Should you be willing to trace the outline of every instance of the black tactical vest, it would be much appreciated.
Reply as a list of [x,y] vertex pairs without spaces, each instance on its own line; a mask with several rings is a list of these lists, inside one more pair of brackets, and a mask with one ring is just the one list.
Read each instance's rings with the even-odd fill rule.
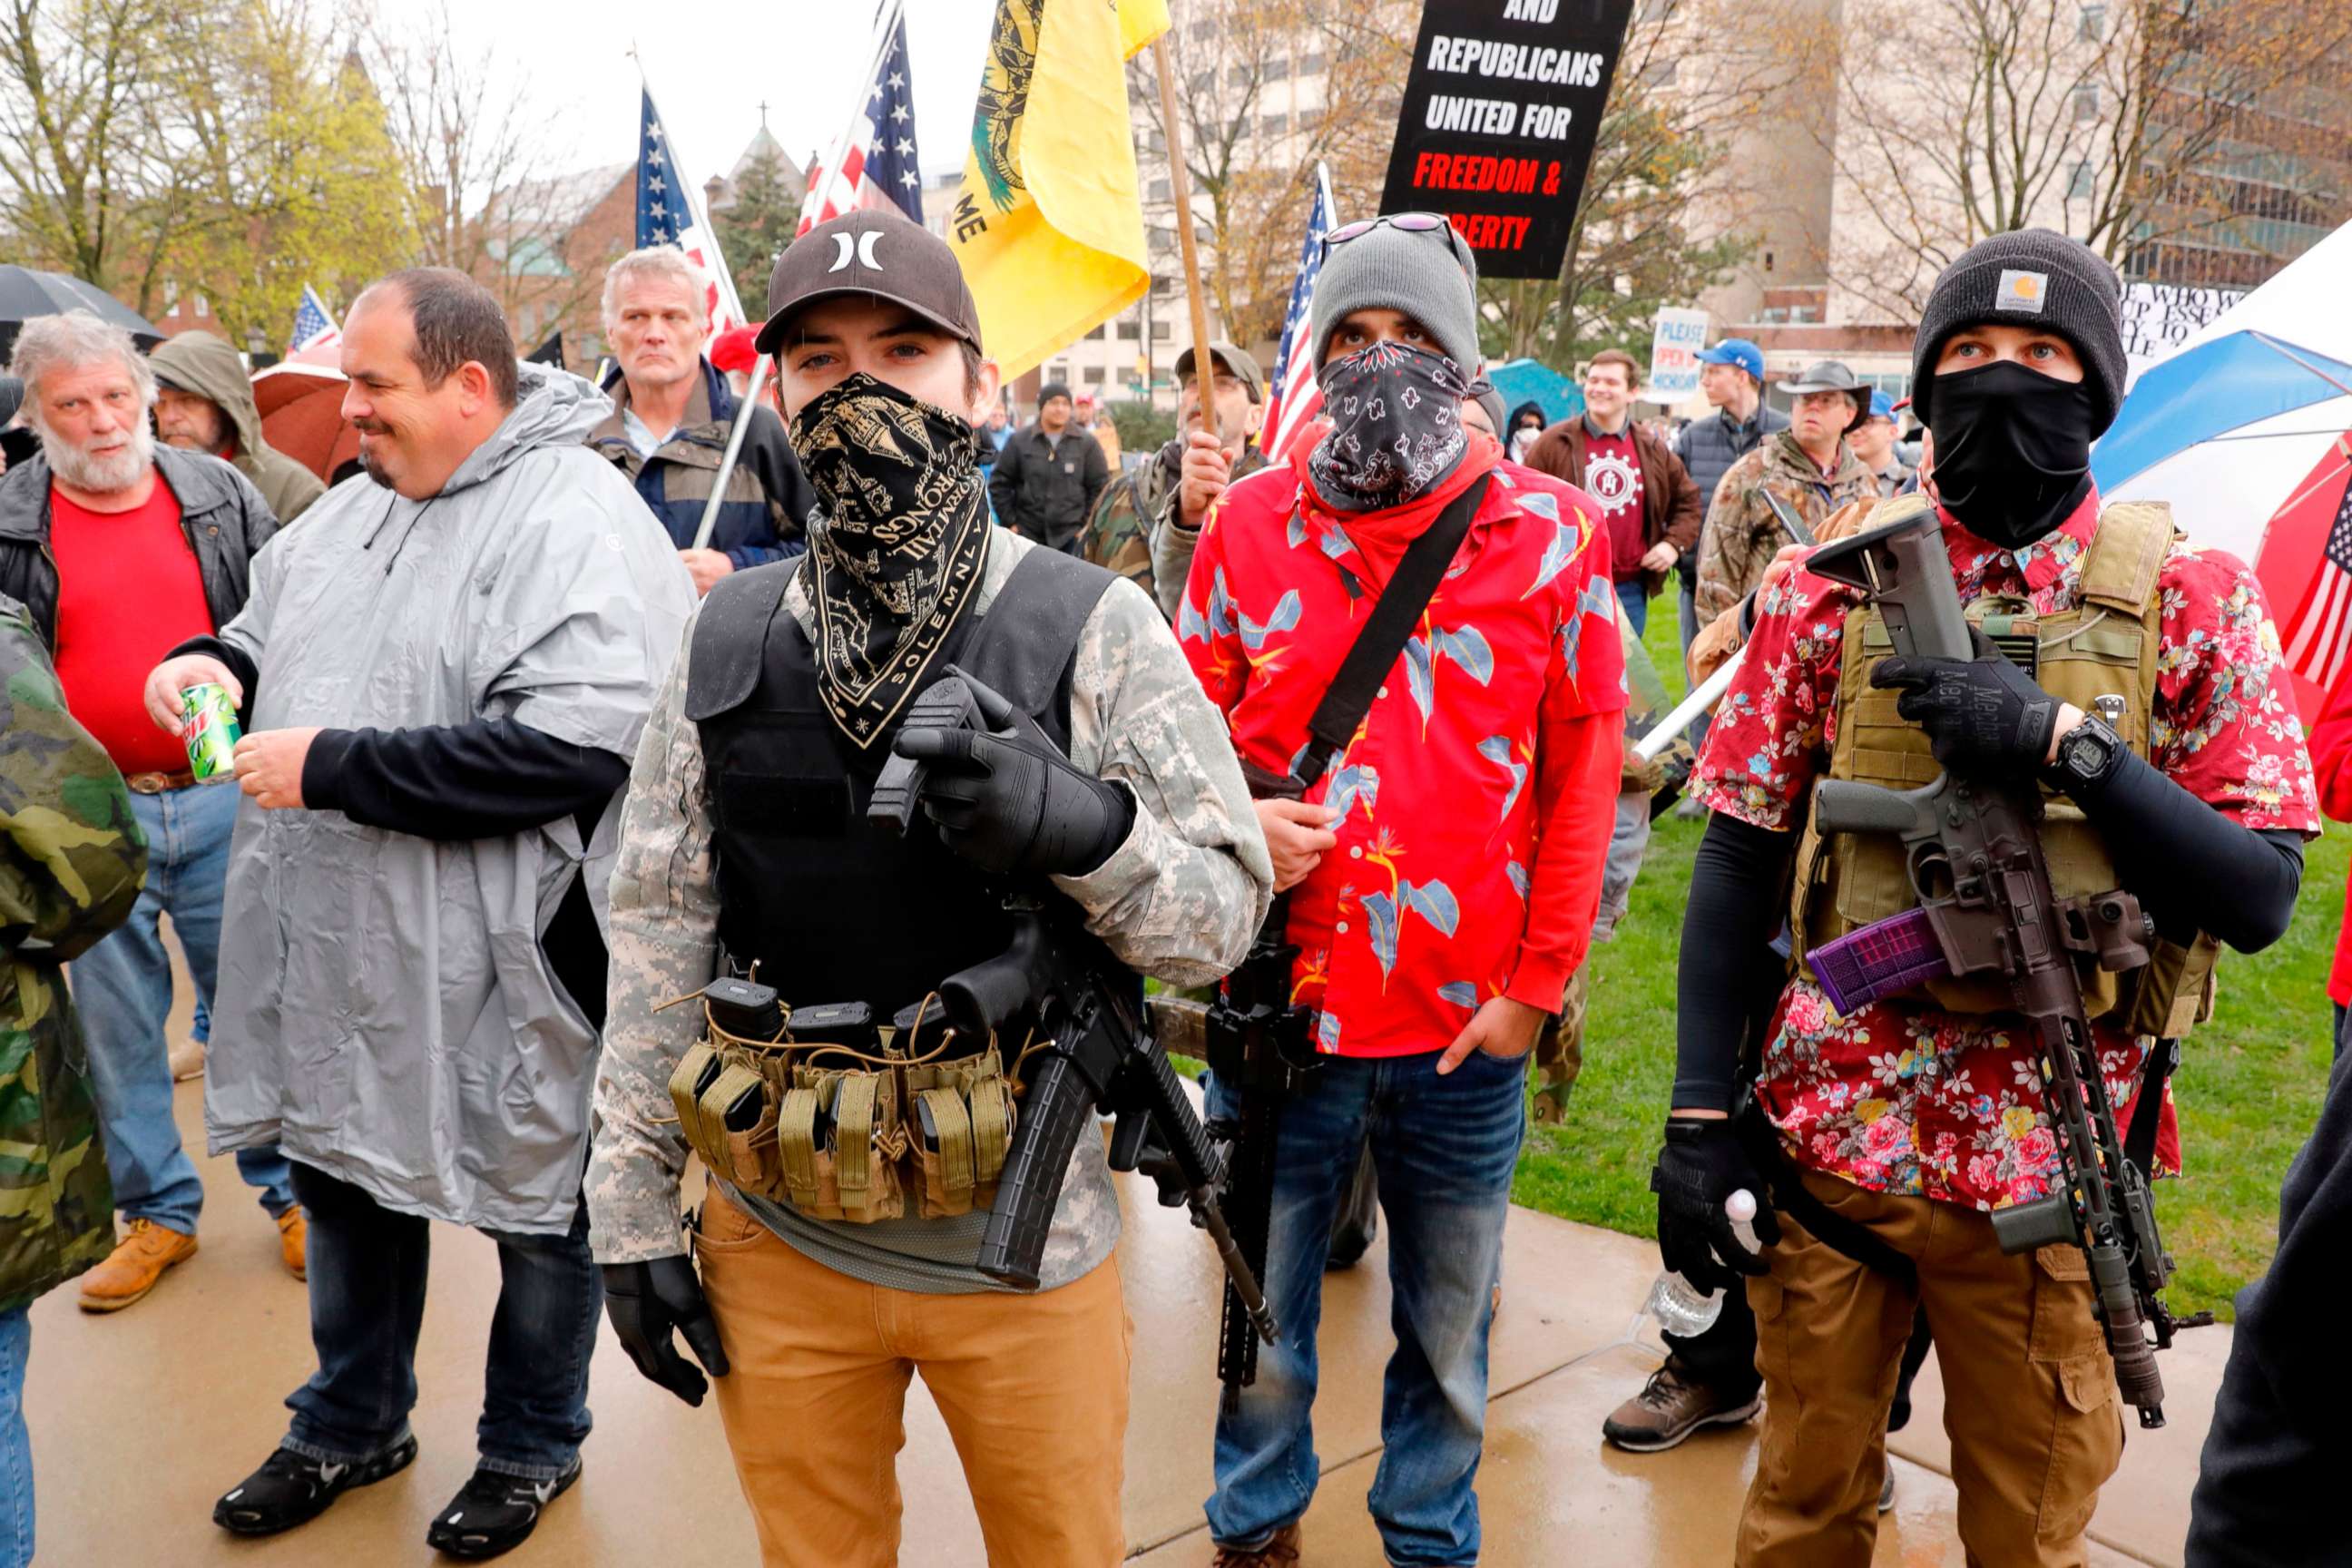
[[[708,595],[692,641],[685,714],[697,723],[703,750],[720,903],[719,932],[732,973],[758,963],[757,977],[793,1006],[865,1001],[880,1021],[921,1000],[941,979],[1004,951],[1013,932],[997,894],[971,867],[944,847],[922,816],[903,839],[868,823],[864,815],[877,777],[890,755],[887,734],[862,750],[841,734],[820,699],[814,645],[782,601],[797,560],[728,575]],[[1029,714],[1067,752],[1071,676],[1080,631],[1114,577],[1108,572],[1050,550],[1032,549],[981,617],[968,614],[931,675],[953,661]]]

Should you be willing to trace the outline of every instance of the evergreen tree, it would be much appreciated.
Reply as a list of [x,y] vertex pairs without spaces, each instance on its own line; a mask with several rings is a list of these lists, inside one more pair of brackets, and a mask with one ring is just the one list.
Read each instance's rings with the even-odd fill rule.
[[762,310],[775,258],[795,235],[802,201],[783,159],[764,150],[747,164],[736,186],[734,205],[713,216],[712,221],[739,297],[756,316]]

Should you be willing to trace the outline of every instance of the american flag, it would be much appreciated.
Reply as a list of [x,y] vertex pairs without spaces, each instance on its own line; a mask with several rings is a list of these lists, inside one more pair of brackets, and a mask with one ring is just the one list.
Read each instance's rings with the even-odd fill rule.
[[699,189],[677,165],[648,88],[642,94],[640,156],[638,164],[635,241],[638,247],[677,244],[705,276],[707,324],[709,336],[746,321],[710,222],[703,211]]
[[882,18],[890,27],[866,93],[845,142],[828,168],[822,163],[813,173],[799,219],[796,235],[859,207],[874,209],[895,205],[914,222],[922,223],[921,182],[918,162],[906,27],[899,5],[889,5]]
[[1327,172],[1318,164],[1299,268],[1292,290],[1276,361],[1274,384],[1265,417],[1262,447],[1269,462],[1281,462],[1292,442],[1314,422],[1322,405],[1322,395],[1314,373],[1311,310],[1314,290],[1324,257],[1324,237],[1335,224]]
[[340,342],[340,329],[310,286],[305,284],[296,315],[289,352],[289,356],[313,348],[331,346]]
[[2281,632],[2289,668],[2328,692],[2352,662],[2352,481],[2347,481],[2326,534],[2315,576],[2299,605]]

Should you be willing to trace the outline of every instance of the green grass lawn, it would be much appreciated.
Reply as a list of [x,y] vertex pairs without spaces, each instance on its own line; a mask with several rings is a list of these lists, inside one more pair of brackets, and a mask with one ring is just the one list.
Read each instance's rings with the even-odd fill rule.
[[[2286,938],[2256,958],[2225,957],[2218,1016],[2189,1040],[2176,1084],[2187,1173],[2158,1186],[2158,1215],[2180,1270],[2167,1299],[2177,1312],[2209,1308],[2228,1318],[2233,1293],[2264,1268],[2274,1248],[2278,1190],[2288,1162],[2315,1121],[2326,1083],[2332,1018],[2325,985],[2340,916],[2352,834],[2337,829],[2310,850],[2297,916]],[[1654,1236],[1655,1200],[1646,1186],[1673,1073],[1675,973],[1686,888],[1702,823],[1662,818],[1616,939],[1594,950],[1584,1066],[1562,1127],[1533,1135],[1518,1166],[1515,1197],[1548,1213],[1635,1235]],[[1672,596],[1654,600],[1646,643],[1671,690],[1682,690]]]

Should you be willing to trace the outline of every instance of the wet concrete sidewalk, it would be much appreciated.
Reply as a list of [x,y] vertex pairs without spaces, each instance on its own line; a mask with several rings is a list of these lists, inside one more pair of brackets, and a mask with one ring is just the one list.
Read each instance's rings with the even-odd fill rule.
[[[282,1398],[312,1369],[303,1289],[278,1267],[276,1233],[226,1158],[202,1162],[208,1196],[198,1254],[137,1306],[108,1318],[81,1314],[69,1286],[36,1305],[27,1405],[36,1457],[42,1564],[426,1564],[425,1524],[470,1474],[484,1346],[498,1281],[495,1247],[471,1233],[438,1227],[419,1363],[418,1462],[400,1477],[348,1497],[313,1524],[269,1542],[232,1541],[209,1522],[213,1500],[265,1458],[285,1429]],[[1650,1244],[1517,1209],[1507,1232],[1506,1295],[1493,1345],[1493,1400],[1481,1483],[1488,1568],[1586,1562],[1633,1568],[1725,1563],[1753,1460],[1752,1428],[1709,1432],[1663,1456],[1625,1456],[1601,1444],[1599,1422],[1659,1361],[1635,1313],[1657,1265]],[[753,1563],[754,1545],[714,1409],[690,1410],[639,1378],[607,1328],[594,1363],[585,1476],[509,1563],[625,1567]],[[1209,1487],[1218,1283],[1207,1244],[1130,1180],[1120,1268],[1137,1332],[1125,1495],[1130,1553],[1149,1568],[1193,1568],[1212,1555],[1200,1510]],[[1379,1387],[1390,1344],[1384,1249],[1328,1282],[1317,1440],[1326,1474],[1305,1531],[1307,1563],[1376,1568],[1382,1557],[1362,1502],[1380,1458]],[[2172,1424],[2158,1434],[2132,1432],[2122,1474],[2106,1492],[2094,1527],[2093,1564],[2179,1563],[2195,1465],[2229,1341],[2221,1327],[2189,1333],[2163,1362]],[[1928,1362],[1911,1428],[1896,1436],[1899,1507],[1882,1522],[1877,1563],[1959,1566],[1936,1363]],[[908,1501],[903,1563],[925,1567],[983,1563],[978,1529],[947,1433],[917,1383],[899,1473]],[[199,1085],[181,1085],[176,1108],[192,1148],[201,1147]]]

